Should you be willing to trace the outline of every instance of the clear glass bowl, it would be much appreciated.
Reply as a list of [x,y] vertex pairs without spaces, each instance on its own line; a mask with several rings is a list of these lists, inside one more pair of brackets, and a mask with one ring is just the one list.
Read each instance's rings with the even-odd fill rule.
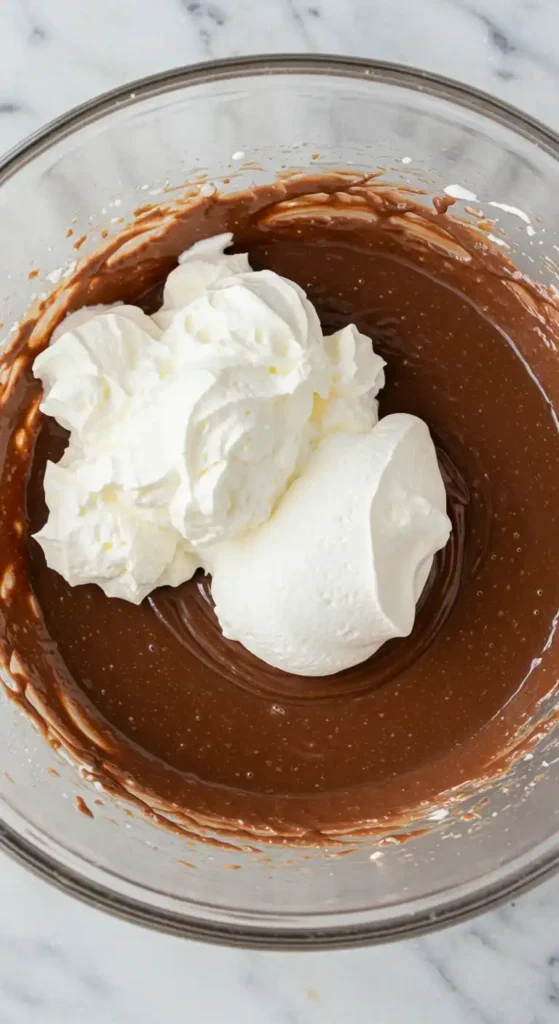
[[[47,293],[78,257],[74,241],[86,234],[79,257],[98,246],[102,231],[116,232],[139,205],[203,171],[216,180],[236,174],[225,187],[235,189],[272,179],[282,167],[355,167],[370,171],[382,165],[390,177],[435,190],[456,182],[479,194],[523,209],[547,230],[530,241],[522,221],[503,212],[501,220],[523,268],[543,282],[553,281],[557,254],[559,139],[552,131],[495,100],[444,79],[402,67],[342,58],[287,56],[220,62],[159,75],[94,100],[48,126],[6,157],[0,168],[0,280],[5,289],[0,314],[6,329],[23,314],[35,294]],[[462,918],[512,896],[553,872],[559,861],[557,734],[550,732],[507,779],[488,787],[480,819],[451,815],[430,822],[428,833],[409,842],[375,845],[371,839],[350,844],[348,853],[266,847],[262,854],[190,844],[103,798],[103,806],[77,769],[55,754],[3,694],[0,717],[3,770],[0,774],[1,846],[44,878],[91,903],[135,921],[179,935],[258,947],[312,948],[354,945],[414,934]],[[94,821],[77,812],[75,798],[81,794],[95,813]],[[480,798],[478,794],[463,798],[461,811]]]

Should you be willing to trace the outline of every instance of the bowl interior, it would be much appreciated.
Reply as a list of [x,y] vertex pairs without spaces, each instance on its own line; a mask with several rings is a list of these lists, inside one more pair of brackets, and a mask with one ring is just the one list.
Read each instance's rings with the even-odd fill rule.
[[[0,249],[4,346],[14,337],[10,329],[32,303],[73,273],[77,262],[118,231],[146,203],[174,202],[184,182],[235,190],[270,181],[287,168],[318,169],[341,167],[367,172],[384,167],[391,182],[436,192],[456,182],[478,196],[472,206],[492,200],[522,209],[539,229],[531,238],[522,219],[501,209],[499,227],[520,268],[545,284],[557,283],[557,139],[520,115],[462,87],[403,69],[339,59],[253,59],[181,71],[139,83],[72,113],[6,159],[0,175],[0,234],[10,242]],[[84,898],[152,926],[203,938],[278,946],[349,944],[403,935],[454,919],[506,896],[553,869],[559,857],[556,798],[559,769],[554,730],[546,732],[528,760],[521,761],[507,778],[463,797],[455,809],[425,808],[426,834],[404,843],[348,838],[344,851],[280,848],[263,844],[208,846],[155,826],[139,813],[92,789],[84,766],[81,771],[51,749],[1,690],[0,736],[5,757],[0,782],[3,845],[43,875]],[[75,796],[83,796],[94,812],[94,822],[76,810]],[[543,718],[554,710],[552,699],[540,710]],[[10,686],[9,668],[2,669],[4,682]],[[468,814],[475,803],[479,817]]]

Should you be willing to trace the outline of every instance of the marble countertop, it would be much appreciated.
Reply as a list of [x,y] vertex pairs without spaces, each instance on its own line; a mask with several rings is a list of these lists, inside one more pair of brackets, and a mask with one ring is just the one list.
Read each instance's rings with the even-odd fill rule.
[[[418,1024],[553,1024],[559,1017],[559,878],[475,921],[420,940],[347,953],[271,954],[212,948],[153,934],[100,914],[56,892],[2,856],[0,860],[0,1024],[118,1024],[200,1020],[212,1024]],[[492,92],[559,129],[559,7],[554,0],[335,0],[103,0],[5,0],[0,6],[0,152],[68,107],[133,78],[188,62],[269,50],[341,52],[420,65]]]

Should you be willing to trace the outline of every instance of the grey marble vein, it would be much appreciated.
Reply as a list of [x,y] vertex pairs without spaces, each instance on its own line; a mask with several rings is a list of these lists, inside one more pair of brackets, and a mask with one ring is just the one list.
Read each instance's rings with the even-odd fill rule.
[[500,0],[493,5],[471,3],[467,0],[448,0],[457,8],[470,15],[486,30],[488,43],[501,58],[507,58],[531,61],[554,74],[559,74],[559,54],[554,47],[550,47],[542,35],[534,34],[534,25],[541,21],[542,29],[547,21],[543,16],[542,6],[524,4],[516,5],[504,3]]
[[185,16],[191,23],[199,41],[201,47],[208,58],[214,55],[214,35],[217,29],[223,28],[227,23],[227,13],[219,4],[202,0],[179,0],[179,5]]
[[[285,0],[290,17],[299,29],[301,38],[304,42],[308,51],[314,51],[316,48],[311,30],[309,25],[307,16],[311,13],[309,9],[301,5],[295,0]],[[318,9],[314,7],[314,17],[318,17]]]

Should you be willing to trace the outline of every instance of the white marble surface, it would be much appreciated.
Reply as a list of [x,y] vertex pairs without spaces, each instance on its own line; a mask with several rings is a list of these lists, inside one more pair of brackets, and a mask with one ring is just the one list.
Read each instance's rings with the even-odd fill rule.
[[[348,953],[277,955],[209,948],[146,932],[91,910],[50,889],[7,860],[0,859],[0,1024],[117,1024],[199,1020],[207,1024],[444,1024],[549,1024],[559,1020],[559,878],[512,904],[473,922],[418,941]],[[5,0],[0,5],[0,151],[68,107],[134,77],[190,61],[270,50],[342,52],[418,64],[489,90],[559,128],[559,5],[553,0],[229,0]]]

